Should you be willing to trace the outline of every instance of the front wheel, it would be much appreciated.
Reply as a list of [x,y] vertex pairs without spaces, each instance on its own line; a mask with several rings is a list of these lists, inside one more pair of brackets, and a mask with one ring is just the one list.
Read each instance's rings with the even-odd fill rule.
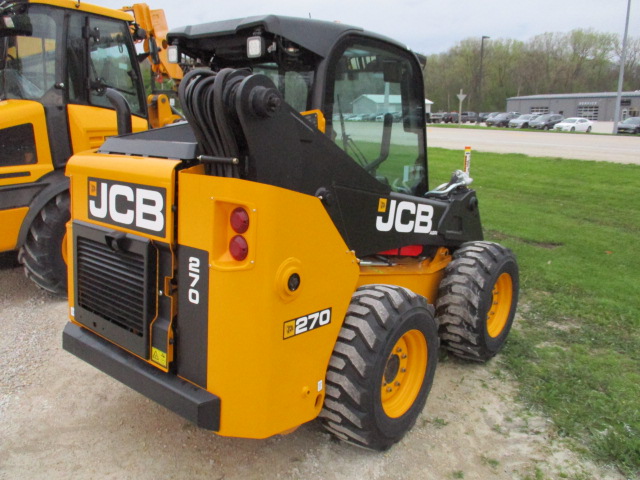
[[457,356],[476,361],[485,361],[496,355],[503,347],[513,322],[517,305],[519,286],[518,266],[514,255],[510,250],[496,243],[481,241],[465,243],[453,254],[453,259],[445,270],[445,275],[440,285],[436,305],[436,317],[439,323],[441,340],[444,346]]
[[586,133],[590,133],[592,131],[592,127],[590,126],[589,126],[586,131]]
[[373,450],[386,450],[401,439],[413,425],[424,407],[435,373],[439,343],[436,323],[433,314],[433,307],[428,305],[424,298],[402,287],[386,285],[370,285],[359,288],[354,295],[332,356],[326,380],[326,398],[320,416],[326,429],[342,440]]
[[48,202],[36,216],[28,232],[26,241],[19,251],[19,261],[23,264],[26,276],[36,283],[39,287],[53,294],[63,296],[67,295],[67,276],[66,225],[70,217],[70,208],[69,191],[64,191]]

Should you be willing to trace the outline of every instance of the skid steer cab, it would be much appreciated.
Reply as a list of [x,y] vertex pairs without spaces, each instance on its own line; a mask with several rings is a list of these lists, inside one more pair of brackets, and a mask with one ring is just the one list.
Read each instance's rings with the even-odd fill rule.
[[193,26],[169,32],[172,59],[192,68],[181,83],[179,93],[188,123],[108,139],[96,153],[74,155],[66,169],[72,185],[72,218],[68,226],[70,273],[70,320],[63,333],[63,348],[198,425],[225,436],[263,438],[282,433],[319,417],[326,428],[340,439],[365,447],[383,451],[402,438],[422,411],[434,377],[440,343],[458,356],[484,362],[501,350],[513,321],[518,295],[518,266],[510,250],[483,240],[477,197],[465,173],[457,172],[448,184],[430,190],[427,175],[423,81],[417,56],[393,40],[347,25],[268,15]]

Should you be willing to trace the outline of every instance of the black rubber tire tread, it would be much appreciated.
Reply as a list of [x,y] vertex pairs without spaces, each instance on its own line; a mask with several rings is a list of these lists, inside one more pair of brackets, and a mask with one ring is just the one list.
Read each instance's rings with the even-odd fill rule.
[[[386,450],[401,439],[412,426],[423,409],[432,384],[437,363],[439,342],[433,306],[427,304],[426,299],[405,288],[388,285],[370,285],[361,287],[355,292],[332,356],[326,378],[326,396],[320,417],[326,429],[340,439],[358,446],[374,450]],[[416,328],[423,333],[428,347],[427,367],[421,388],[413,404],[404,414],[397,418],[388,417],[383,410],[381,396],[381,384],[386,361],[398,339],[408,331]]]
[[[439,324],[440,339],[443,346],[457,356],[465,359],[484,362],[496,355],[503,347],[513,322],[518,300],[519,279],[517,262],[513,253],[507,248],[496,243],[483,241],[464,243],[453,255],[453,259],[445,269],[445,275],[439,286],[438,298],[436,302],[436,318]],[[493,299],[493,288],[499,276],[505,272],[511,274],[513,293],[508,319],[500,335],[494,338],[490,337],[487,330],[487,315]]]
[[28,232],[26,241],[20,249],[18,258],[24,269],[26,276],[41,288],[55,295],[67,296],[67,267],[63,259],[61,251],[63,237],[66,231],[66,224],[70,218],[70,206],[69,191],[64,191],[49,201],[36,216]]

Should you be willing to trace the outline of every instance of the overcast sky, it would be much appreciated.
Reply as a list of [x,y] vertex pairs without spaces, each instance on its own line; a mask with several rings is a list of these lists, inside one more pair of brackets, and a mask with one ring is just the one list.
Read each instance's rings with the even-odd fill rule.
[[[623,34],[626,15],[627,0],[438,0],[278,0],[274,2],[251,0],[140,0],[145,2],[152,8],[161,8],[165,10],[170,28],[212,21],[273,13],[277,14],[341,22],[361,27],[393,38],[405,44],[417,52],[427,54],[444,52],[465,38],[486,35],[494,39],[503,38],[526,40],[544,32],[567,32],[577,28],[592,28],[599,32]],[[631,0],[629,36],[640,37],[640,0]],[[117,0],[91,0],[96,4],[113,8],[120,8],[126,2]]]

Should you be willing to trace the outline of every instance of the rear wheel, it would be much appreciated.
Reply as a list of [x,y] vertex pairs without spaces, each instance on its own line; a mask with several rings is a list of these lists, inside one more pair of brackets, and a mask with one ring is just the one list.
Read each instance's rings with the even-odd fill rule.
[[320,416],[326,429],[341,439],[359,446],[384,451],[400,440],[414,424],[424,406],[433,381],[437,362],[438,340],[437,328],[433,315],[433,307],[428,305],[424,298],[402,287],[382,285],[368,285],[360,288],[354,295],[331,359],[326,381],[326,398]]
[[70,217],[70,210],[69,192],[65,191],[59,194],[47,203],[35,218],[29,230],[26,240],[19,253],[19,260],[23,264],[26,276],[36,283],[39,287],[51,293],[62,296],[67,294],[67,251],[66,224]]
[[441,341],[446,348],[459,357],[479,361],[486,361],[498,353],[502,348],[512,325],[517,304],[519,284],[518,267],[513,253],[508,249],[495,243],[481,241],[466,243],[454,253],[453,259],[445,270],[445,276],[440,285],[436,307],[436,317],[439,323]]

